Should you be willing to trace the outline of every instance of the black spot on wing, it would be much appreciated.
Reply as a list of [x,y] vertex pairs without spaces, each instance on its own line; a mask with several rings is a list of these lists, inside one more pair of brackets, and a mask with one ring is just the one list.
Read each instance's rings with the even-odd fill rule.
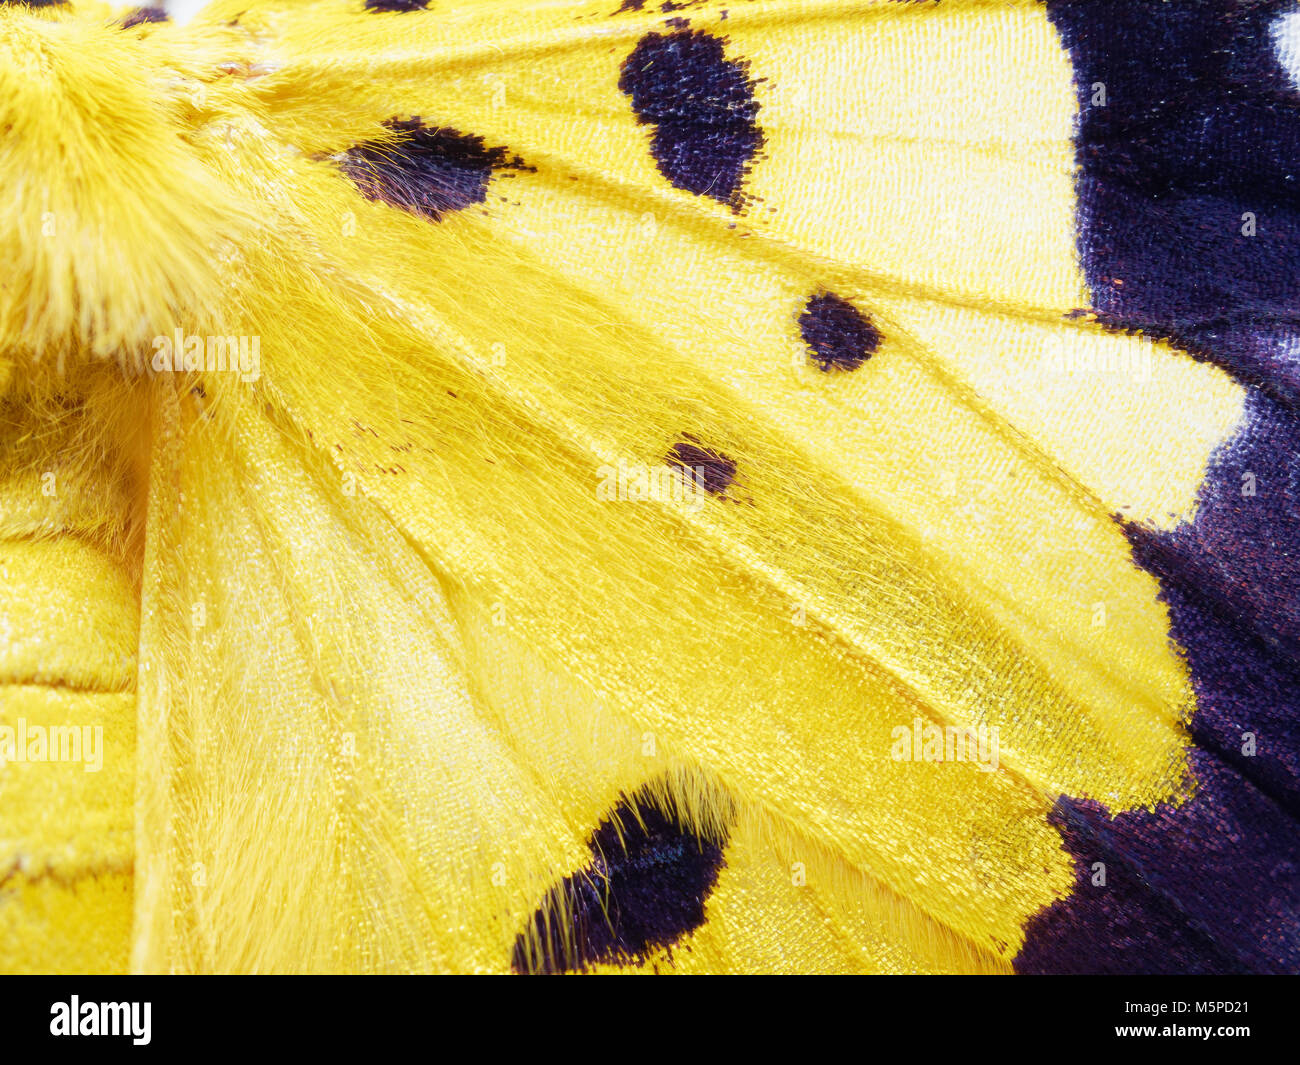
[[411,12],[427,9],[429,0],[365,0],[365,10],[373,12],[394,12],[398,13]]
[[338,164],[365,196],[437,222],[446,214],[485,201],[492,172],[504,169],[523,170],[528,168],[504,147],[486,147],[483,138],[443,127],[427,127],[417,119],[388,121],[387,127],[400,135],[396,143],[368,143],[355,146],[344,153]]
[[694,478],[696,483],[712,494],[721,494],[730,486],[735,477],[737,467],[735,461],[724,454],[702,445],[696,438],[686,435],[684,439],[670,447],[668,463]]
[[[581,970],[597,963],[634,964],[675,943],[703,924],[705,901],[714,886],[723,863],[723,843],[709,840],[685,829],[640,793],[621,801],[590,838],[591,862],[582,872],[566,878],[549,893],[545,902],[534,914],[529,932],[517,937],[512,954],[512,968],[519,973],[558,973]],[[554,920],[559,913],[572,914],[572,927]]]
[[881,334],[872,321],[849,302],[832,293],[823,293],[809,298],[799,318],[799,326],[803,339],[811,351],[813,359],[823,371],[856,369],[876,351],[882,339]]
[[[662,13],[669,13],[702,6],[710,2],[710,0],[661,0],[657,9]],[[641,12],[645,10],[648,0],[623,0],[621,6],[610,14],[617,15],[632,12]],[[720,20],[726,20],[728,13],[724,9],[720,14]]]
[[639,121],[654,127],[650,147],[659,170],[674,186],[697,195],[708,196],[737,210],[744,206],[742,181],[764,138],[756,122],[758,107],[745,63],[726,59],[722,40],[701,31],[679,30],[668,34],[652,33],[642,38],[623,65],[618,87],[629,97]]

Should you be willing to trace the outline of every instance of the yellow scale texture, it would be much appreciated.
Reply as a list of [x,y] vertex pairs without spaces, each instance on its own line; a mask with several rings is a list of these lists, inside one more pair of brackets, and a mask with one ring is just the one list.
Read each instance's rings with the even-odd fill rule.
[[[747,66],[763,138],[738,208],[672,187],[618,81],[625,59],[668,15],[588,1],[467,0],[382,19],[353,1],[306,4],[220,0],[189,25],[116,29],[94,5],[42,16],[0,8],[0,125],[18,130],[1,161],[0,251],[11,272],[0,299],[0,721],[104,726],[103,770],[56,762],[0,765],[0,970],[508,972],[514,943],[552,886],[590,862],[586,841],[620,796],[648,786],[685,825],[727,844],[704,923],[667,953],[602,971],[1008,972],[1030,918],[1073,887],[1073,863],[1046,817],[1058,795],[1098,799],[1114,812],[1185,800],[1190,687],[1152,577],[1135,567],[1114,513],[1164,529],[1190,517],[1209,454],[1239,423],[1243,391],[1223,373],[1142,336],[1115,336],[1075,310],[1088,304],[1075,250],[1071,65],[1040,4],[730,0],[680,12]],[[340,152],[388,137],[385,120],[416,117],[503,145],[525,165],[496,173],[484,202],[434,222],[363,196],[336,164]],[[717,498],[611,503],[598,497],[602,466],[659,464],[685,434],[735,462],[735,481]],[[884,340],[852,374],[823,373],[809,359],[797,318],[813,293],[833,292],[870,317]],[[141,373],[172,330],[260,338],[260,375]],[[899,762],[893,737],[916,722],[999,729],[1000,766]],[[1141,375],[1071,374],[1090,359],[1140,366]]]

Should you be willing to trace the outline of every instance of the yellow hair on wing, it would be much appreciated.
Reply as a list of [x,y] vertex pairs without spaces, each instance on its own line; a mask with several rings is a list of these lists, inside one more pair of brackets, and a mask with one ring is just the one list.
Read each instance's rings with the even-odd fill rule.
[[0,6],[0,124],[6,131],[6,151],[0,158],[0,178],[7,192],[0,210],[0,255],[6,264],[8,282],[0,291],[0,322],[8,357],[64,363],[91,355],[141,369],[150,339],[183,316],[203,316],[219,305],[222,285],[220,258],[226,248],[248,237],[255,211],[219,182],[187,141],[197,117],[219,123],[226,93],[214,55],[221,55],[221,32],[200,45],[179,42],[164,33],[140,39],[107,20],[53,8],[34,18],[23,6]]
[[[1009,29],[1040,75],[1045,143],[1008,115],[1009,88],[960,116],[976,130],[1012,132],[992,147],[949,136],[911,144],[925,116],[878,99],[842,124],[879,124],[894,170],[811,104],[842,83],[811,81],[804,96],[772,87],[807,58],[883,43],[884,79],[943,61],[965,19],[897,5],[745,5],[728,18],[775,122],[749,177],[767,211],[744,217],[668,185],[618,87],[620,64],[660,13],[589,26],[610,4],[471,1],[393,31],[356,4],[217,4],[193,34],[164,25],[125,38],[89,21],[0,16],[0,116],[18,130],[0,174],[24,193],[0,213],[0,245],[20,282],[0,296],[0,373],[16,455],[0,535],[39,542],[13,551],[28,589],[40,564],[98,604],[91,634],[40,609],[8,607],[70,683],[94,689],[77,713],[136,710],[138,770],[132,858],[121,778],[103,805],[69,788],[40,860],[96,882],[95,906],[135,868],[131,964],[137,971],[507,971],[520,944],[535,958],[546,920],[573,931],[554,886],[590,867],[592,833],[624,796],[641,795],[703,840],[727,840],[726,860],[700,929],[641,967],[679,970],[1006,971],[1029,919],[1071,889],[1075,870],[1048,815],[1061,792],[1131,810],[1186,799],[1187,672],[1167,643],[1167,614],[1108,512],[1131,497],[1146,516],[1187,513],[1209,449],[1234,424],[1241,396],[1215,372],[1163,371],[1192,392],[1203,432],[1162,454],[1149,478],[1123,477],[1115,454],[1093,456],[1047,404],[1015,403],[988,380],[989,352],[959,350],[933,301],[1060,328],[1082,286],[1069,242],[1068,69],[1036,4],[964,6],[985,40]],[[385,121],[418,114],[518,152],[528,168],[493,175],[486,200],[434,223],[365,197],[338,167],[338,154],[362,141],[396,143]],[[827,149],[878,192],[956,170],[975,176],[947,220],[970,221],[981,191],[1023,171],[1045,192],[1026,215],[979,233],[984,258],[1035,245],[1013,269],[983,277],[957,239],[911,251],[927,220],[853,208],[839,182],[805,183],[799,156]],[[830,287],[872,316],[885,340],[848,380],[809,371],[796,319],[807,296]],[[662,468],[686,440],[729,467],[728,483],[698,499],[607,500],[597,488],[619,462]],[[173,331],[258,339],[261,377],[150,366],[151,343]],[[897,736],[923,724],[999,728],[999,766],[912,764],[894,757]],[[24,882],[32,939],[87,911]],[[979,520],[954,522],[942,482],[981,483]],[[51,466],[69,464],[72,492],[47,507],[34,496]],[[133,632],[139,607],[138,667],[99,659]],[[3,677],[21,680],[39,659],[16,654]],[[1103,389],[1101,420],[1133,413]],[[1070,323],[1084,344],[1101,343],[1094,323]],[[949,101],[963,90],[960,64],[942,84]],[[114,852],[88,855],[101,823]],[[150,166],[149,197],[133,176],[141,158]]]

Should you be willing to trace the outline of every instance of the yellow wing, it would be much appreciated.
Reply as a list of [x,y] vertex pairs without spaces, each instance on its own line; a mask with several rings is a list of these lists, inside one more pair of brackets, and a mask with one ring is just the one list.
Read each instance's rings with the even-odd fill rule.
[[[4,306],[15,405],[72,391],[131,417],[68,416],[115,461],[124,499],[94,502],[93,514],[133,514],[116,572],[140,586],[132,967],[146,971],[324,971],[648,968],[660,971],[1009,971],[1034,916],[1074,889],[1075,866],[1049,813],[1062,793],[1120,812],[1185,801],[1191,689],[1152,576],[1135,567],[1114,512],[1164,528],[1191,514],[1210,452],[1240,421],[1244,393],[1227,375],[1142,336],[1116,336],[1074,312],[1088,301],[1073,245],[1071,65],[1038,4],[764,3],[461,2],[443,7],[334,1],[308,4],[217,3],[196,26],[107,29],[69,16],[0,12],[9,77],[32,38],[56,60],[44,78],[70,125],[19,141],[13,167],[80,151],[77,175],[53,193],[105,203],[103,262],[87,274],[53,268],[27,217],[10,219],[4,238],[31,283]],[[64,79],[109,32],[123,39],[97,77],[144,88],[115,103],[123,130],[78,148],[91,97]],[[130,185],[131,135],[159,142],[149,183]],[[1099,358],[1138,366],[1140,381],[1069,372]],[[73,383],[23,360],[64,343]],[[138,288],[118,293],[104,272],[117,255]],[[953,763],[953,740],[979,739],[978,757]],[[49,290],[36,322],[18,315]],[[129,633],[127,614],[94,625]]]

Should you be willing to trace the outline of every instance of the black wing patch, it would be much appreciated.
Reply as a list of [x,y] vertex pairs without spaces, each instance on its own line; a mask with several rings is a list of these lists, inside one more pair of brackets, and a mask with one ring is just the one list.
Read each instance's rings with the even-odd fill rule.
[[745,62],[726,59],[723,40],[701,31],[679,30],[668,34],[652,33],[642,38],[623,65],[618,87],[627,95],[640,122],[654,127],[650,147],[659,171],[673,186],[700,196],[707,196],[738,211],[746,204],[741,184],[764,139],[756,120],[759,108]]
[[801,334],[811,353],[813,359],[824,372],[856,369],[874,354],[882,340],[881,333],[871,320],[848,301],[832,293],[822,293],[809,298],[799,318]]
[[365,0],[365,10],[372,12],[408,13],[427,9],[429,0]]
[[505,147],[487,147],[483,138],[444,127],[425,126],[419,118],[390,120],[386,126],[400,135],[396,143],[364,143],[345,151],[338,164],[365,196],[438,222],[447,214],[486,200],[488,186],[495,170],[530,170]]
[[[714,886],[723,862],[723,842],[706,839],[684,828],[642,792],[622,800],[600,824],[589,841],[592,857],[589,866],[554,887],[532,918],[530,929],[516,938],[512,959],[513,970],[520,973],[558,973],[581,970],[598,963],[635,964],[680,940],[704,923],[704,903]],[[571,927],[554,919],[561,913],[572,914]]]

